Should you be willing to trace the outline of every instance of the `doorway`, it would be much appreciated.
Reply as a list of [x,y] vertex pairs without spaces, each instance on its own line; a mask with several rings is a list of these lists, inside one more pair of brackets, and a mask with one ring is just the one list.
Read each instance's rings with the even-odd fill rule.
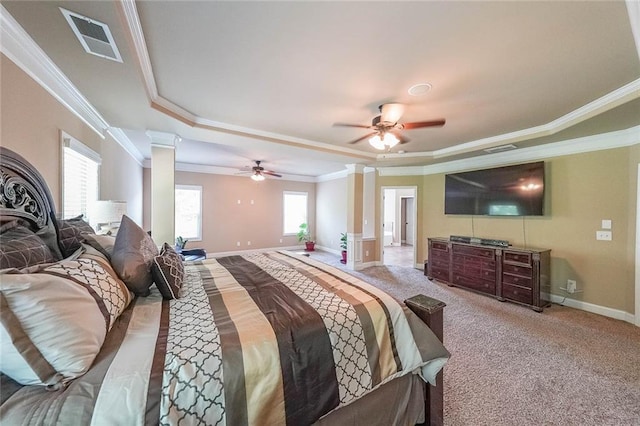
[[416,229],[417,211],[416,207],[417,187],[411,186],[404,187],[382,187],[381,230],[382,239],[380,259],[384,265],[415,267],[416,251]]

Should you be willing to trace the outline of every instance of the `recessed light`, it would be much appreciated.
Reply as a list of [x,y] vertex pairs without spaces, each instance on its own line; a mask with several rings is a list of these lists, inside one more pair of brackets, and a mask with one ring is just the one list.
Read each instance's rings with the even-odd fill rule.
[[432,86],[431,84],[427,83],[420,83],[412,86],[408,89],[408,93],[413,96],[420,96],[425,94],[431,90]]

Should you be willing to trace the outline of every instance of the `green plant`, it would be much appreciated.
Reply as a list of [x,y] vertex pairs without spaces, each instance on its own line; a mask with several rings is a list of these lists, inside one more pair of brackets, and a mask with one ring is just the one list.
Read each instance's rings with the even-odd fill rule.
[[299,230],[297,234],[298,241],[300,242],[304,241],[305,242],[311,242],[311,240],[310,231],[308,226],[307,223],[302,223],[299,228]]
[[342,250],[347,250],[347,234],[345,233],[341,233],[340,242],[340,246]]
[[178,236],[175,241],[176,247],[181,248],[179,249],[184,249],[188,241],[188,240],[180,236]]

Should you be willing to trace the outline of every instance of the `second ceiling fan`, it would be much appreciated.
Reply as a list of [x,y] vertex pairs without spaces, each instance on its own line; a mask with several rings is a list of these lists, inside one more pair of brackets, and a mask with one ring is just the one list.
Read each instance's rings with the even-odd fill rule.
[[398,143],[403,144],[410,140],[400,132],[403,130],[408,130],[427,127],[440,127],[444,125],[447,120],[441,119],[426,121],[403,123],[398,122],[404,111],[404,105],[399,103],[389,103],[378,106],[381,114],[373,118],[371,125],[366,125],[343,123],[334,123],[334,126],[366,128],[372,130],[372,132],[349,142],[349,144],[354,144],[368,138],[371,145],[380,150],[390,149]]

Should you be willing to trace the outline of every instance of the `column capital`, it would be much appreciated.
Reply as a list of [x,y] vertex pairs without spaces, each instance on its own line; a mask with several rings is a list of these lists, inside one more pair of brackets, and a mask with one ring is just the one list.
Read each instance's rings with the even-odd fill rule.
[[357,164],[353,163],[355,164],[347,164],[346,166],[348,174],[355,174],[353,173],[361,174],[363,173],[365,166],[361,164]]
[[151,141],[152,146],[167,148],[174,148],[182,139],[180,136],[172,133],[161,132],[159,131],[147,130],[145,133]]

